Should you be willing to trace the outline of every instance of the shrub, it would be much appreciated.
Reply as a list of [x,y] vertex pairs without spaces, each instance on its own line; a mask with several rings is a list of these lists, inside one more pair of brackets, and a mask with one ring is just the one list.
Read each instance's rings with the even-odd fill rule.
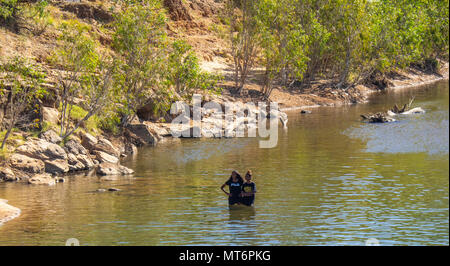
[[15,17],[16,16],[19,9],[19,1],[17,0],[0,0],[0,23],[3,19],[3,21],[7,21]]

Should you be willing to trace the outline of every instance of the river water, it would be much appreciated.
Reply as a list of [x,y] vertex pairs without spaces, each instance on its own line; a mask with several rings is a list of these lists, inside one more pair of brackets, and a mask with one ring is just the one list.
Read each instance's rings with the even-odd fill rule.
[[[134,169],[137,173],[132,177],[123,177],[118,180],[108,181],[87,175],[68,177],[65,183],[60,183],[53,187],[0,183],[0,198],[8,199],[10,204],[23,210],[20,217],[0,226],[0,245],[64,245],[68,238],[77,238],[81,245],[364,245],[369,238],[376,238],[381,245],[449,245],[449,98],[447,81],[411,89],[374,95],[370,103],[334,108],[325,107],[313,109],[313,114],[302,115],[297,111],[289,112],[289,128],[279,130],[278,146],[271,149],[259,149],[257,138],[215,139],[187,139],[177,143],[167,143],[141,149],[135,158],[128,158],[123,164]],[[219,189],[234,168],[243,173],[248,169],[252,170],[258,191],[254,208],[228,209],[226,197]],[[397,122],[386,124],[367,124],[360,121],[359,114],[386,110],[395,103],[406,103],[411,96],[415,96],[414,106],[420,106],[426,110],[426,114],[399,117]],[[119,192],[95,193],[98,188],[119,187]]]

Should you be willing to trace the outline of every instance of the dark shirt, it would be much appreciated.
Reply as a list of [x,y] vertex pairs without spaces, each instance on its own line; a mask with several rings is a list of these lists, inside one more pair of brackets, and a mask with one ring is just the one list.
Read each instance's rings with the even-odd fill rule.
[[240,194],[242,190],[242,181],[237,180],[239,181],[233,182],[230,178],[225,184],[229,186],[229,190],[232,197],[239,197]]
[[[252,183],[243,183],[242,187],[242,191],[246,193],[254,192],[255,194],[256,190],[256,186],[255,183],[251,182]],[[243,196],[242,201],[245,205],[252,205],[254,201],[255,197],[254,193],[253,195],[249,196]]]

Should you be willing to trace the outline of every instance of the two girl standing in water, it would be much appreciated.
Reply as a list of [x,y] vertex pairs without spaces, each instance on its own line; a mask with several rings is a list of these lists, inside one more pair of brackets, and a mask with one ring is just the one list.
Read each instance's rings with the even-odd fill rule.
[[[245,182],[238,172],[233,171],[228,181],[227,181],[221,186],[221,190],[228,196],[229,205],[237,204],[238,205],[242,204],[248,206],[252,206],[254,202],[256,190],[256,186],[252,179],[252,173],[249,169],[245,176]],[[224,189],[225,186],[229,186],[229,192],[226,192]]]

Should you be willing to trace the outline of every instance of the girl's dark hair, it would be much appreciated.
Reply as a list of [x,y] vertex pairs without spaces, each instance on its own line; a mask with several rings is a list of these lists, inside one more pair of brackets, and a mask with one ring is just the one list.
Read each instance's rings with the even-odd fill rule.
[[250,170],[248,170],[246,174],[247,175],[252,176],[252,171]]
[[[242,177],[242,176],[236,171],[231,172],[234,173],[232,172],[236,173],[236,176],[239,182],[243,183],[244,181]],[[232,180],[232,175],[231,175],[229,179],[230,183]]]

